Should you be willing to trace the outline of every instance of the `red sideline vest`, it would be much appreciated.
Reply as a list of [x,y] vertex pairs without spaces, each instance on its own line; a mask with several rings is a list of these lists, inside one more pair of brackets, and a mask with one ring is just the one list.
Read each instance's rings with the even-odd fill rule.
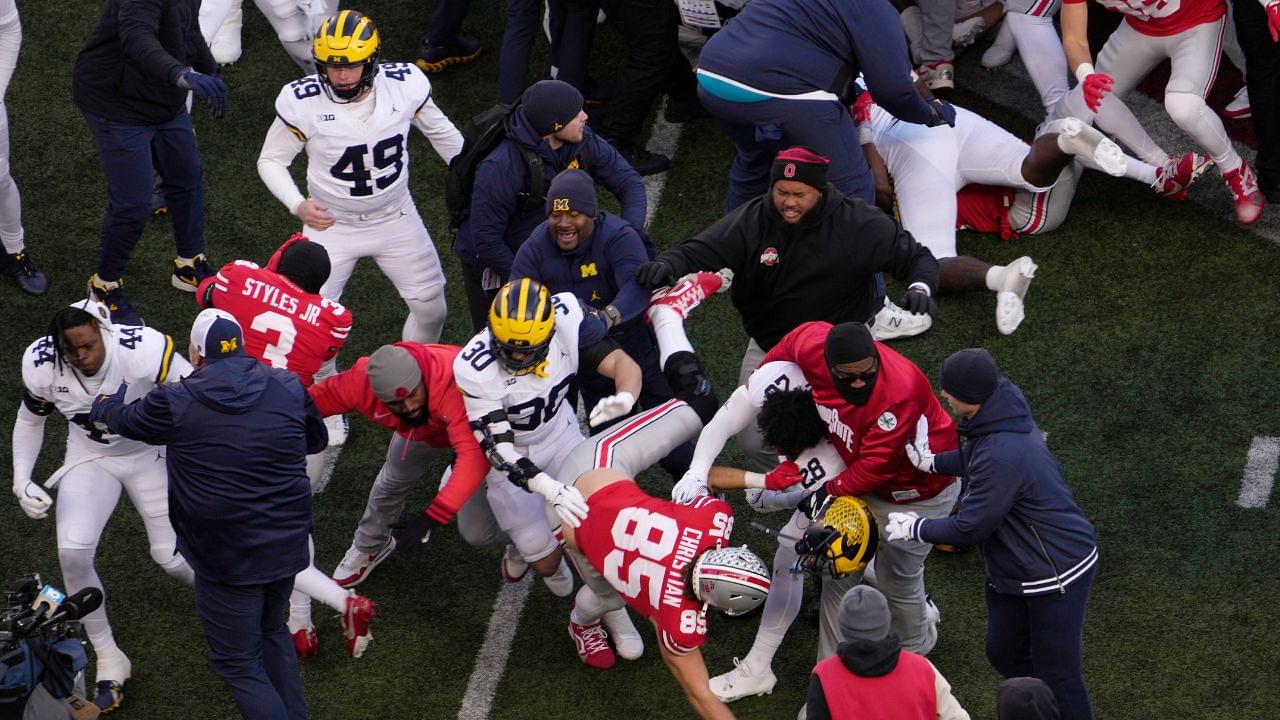
[[814,672],[820,679],[832,720],[937,720],[937,697],[935,671],[924,657],[902,650],[896,668],[887,675],[876,677],[858,676],[846,668],[838,656],[827,658],[816,665]]

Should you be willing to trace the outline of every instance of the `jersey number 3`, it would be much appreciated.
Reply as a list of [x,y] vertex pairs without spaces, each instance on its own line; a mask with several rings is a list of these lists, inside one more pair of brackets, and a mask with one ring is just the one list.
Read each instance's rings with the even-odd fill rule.
[[258,314],[251,323],[251,329],[259,333],[274,332],[278,334],[277,341],[266,345],[263,351],[263,359],[270,363],[272,367],[284,369],[288,369],[288,354],[292,350],[296,337],[296,329],[291,319],[279,313],[271,311]]
[[[404,135],[396,134],[373,145],[371,153],[367,144],[349,146],[334,165],[329,170],[334,178],[351,183],[350,194],[354,197],[370,196],[374,193],[373,184],[379,189],[385,189],[397,181],[404,167]],[[392,171],[375,178],[366,161],[366,155],[371,155],[371,166],[378,171],[391,167]]]

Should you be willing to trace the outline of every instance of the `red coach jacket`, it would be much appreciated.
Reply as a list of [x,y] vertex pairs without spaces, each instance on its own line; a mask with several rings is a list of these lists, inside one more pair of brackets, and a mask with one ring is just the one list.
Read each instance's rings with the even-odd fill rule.
[[922,472],[913,466],[906,457],[905,444],[915,436],[917,420],[923,414],[928,418],[930,447],[936,453],[957,449],[958,439],[953,420],[940,404],[923,372],[908,359],[884,344],[876,342],[879,358],[879,371],[876,383],[867,403],[860,407],[852,405],[838,393],[825,360],[825,342],[833,324],[817,321],[802,324],[787,334],[765,356],[761,364],[783,360],[799,364],[809,384],[820,415],[828,427],[828,438],[846,462],[847,469],[828,482],[826,489],[831,495],[861,495],[871,492],[890,502],[909,503],[933,497],[955,481],[954,477]]
[[470,428],[461,395],[452,372],[453,361],[461,349],[457,346],[400,342],[395,344],[409,351],[417,360],[426,385],[428,422],[421,425],[406,425],[374,394],[366,369],[369,357],[362,357],[350,369],[310,386],[309,391],[321,415],[325,417],[356,410],[374,423],[390,428],[403,437],[439,448],[451,447],[456,455],[450,480],[431,502],[425,513],[442,525],[447,524],[482,483],[490,467]]

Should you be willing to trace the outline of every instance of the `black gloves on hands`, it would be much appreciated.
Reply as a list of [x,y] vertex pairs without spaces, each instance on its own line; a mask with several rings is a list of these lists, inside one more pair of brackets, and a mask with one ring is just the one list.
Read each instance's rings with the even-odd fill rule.
[[211,111],[215,118],[222,118],[225,114],[228,102],[229,89],[220,77],[204,74],[191,69],[187,69],[180,73],[176,81],[177,85],[183,89],[190,90],[198,97],[208,100]]
[[938,309],[936,301],[927,293],[917,288],[913,288],[908,290],[899,302],[899,306],[905,309],[912,314],[927,314],[932,317],[936,316]]
[[662,287],[673,285],[676,281],[674,270],[668,262],[661,260],[655,260],[643,264],[636,270],[636,280],[641,287],[651,290]]
[[396,553],[412,554],[418,551],[429,541],[434,530],[440,526],[437,522],[424,513],[416,513],[409,518],[393,525],[392,529],[400,531],[396,537]]

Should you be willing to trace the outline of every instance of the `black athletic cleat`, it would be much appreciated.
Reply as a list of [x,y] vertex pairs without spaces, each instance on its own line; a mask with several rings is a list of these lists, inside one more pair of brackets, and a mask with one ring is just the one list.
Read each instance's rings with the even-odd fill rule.
[[423,45],[419,52],[419,57],[415,62],[422,71],[429,74],[438,73],[443,71],[452,65],[469,63],[481,53],[481,45],[479,39],[468,36],[458,36],[450,42],[437,45]]
[[15,254],[5,254],[0,262],[0,269],[14,280],[22,291],[33,296],[43,295],[48,290],[48,278],[32,260],[25,250]]

